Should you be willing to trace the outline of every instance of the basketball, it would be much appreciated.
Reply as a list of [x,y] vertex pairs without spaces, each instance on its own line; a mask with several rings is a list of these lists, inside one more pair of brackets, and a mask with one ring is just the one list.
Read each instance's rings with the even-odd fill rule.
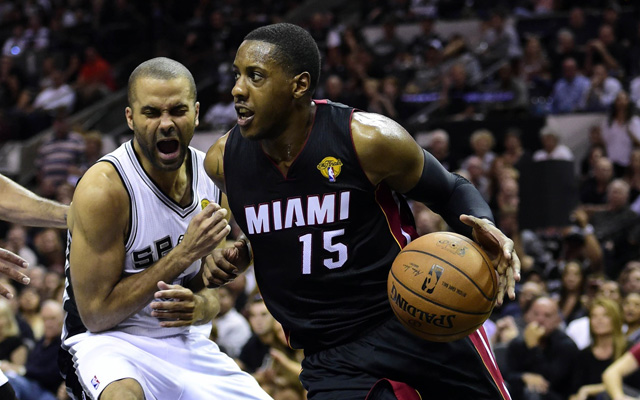
[[447,342],[463,338],[480,327],[490,315],[494,307],[498,289],[497,274],[488,256],[477,244],[467,237],[451,232],[435,232],[423,236],[409,243],[395,258],[388,276],[388,293],[390,304],[396,316],[409,331],[418,336],[427,340],[439,342]]

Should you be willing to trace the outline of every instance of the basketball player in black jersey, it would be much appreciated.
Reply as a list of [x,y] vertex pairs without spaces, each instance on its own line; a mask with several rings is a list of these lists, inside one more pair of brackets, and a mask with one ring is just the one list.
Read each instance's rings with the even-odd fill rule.
[[[393,316],[386,295],[387,274],[396,255],[417,234],[403,195],[425,203],[444,218],[458,232],[471,236],[488,251],[500,276],[498,303],[502,303],[505,292],[513,299],[515,281],[519,279],[520,262],[513,250],[513,242],[493,225],[491,211],[474,186],[460,176],[447,172],[432,155],[422,149],[402,127],[388,118],[327,101],[311,100],[320,72],[320,52],[310,34],[293,24],[277,24],[259,28],[247,35],[237,52],[234,64],[235,84],[232,91],[238,116],[237,125],[210,148],[204,163],[208,174],[226,191],[232,213],[251,243],[257,281],[267,307],[287,332],[290,346],[306,351],[300,378],[311,400],[417,399],[416,389],[424,399],[494,400],[510,398],[492,356],[482,328],[464,339],[448,343],[425,342],[409,333]],[[215,258],[217,267],[210,271],[210,282],[223,285],[245,267],[235,260],[241,250],[218,252]]]
[[[4,176],[0,174],[0,218],[6,221],[31,226],[66,228],[66,222],[68,206],[41,197],[21,186]],[[29,284],[29,278],[19,270],[28,267],[27,261],[6,249],[0,248],[0,276],[7,277],[24,284]],[[12,400],[16,399],[15,392],[0,369],[0,399]],[[0,283],[0,295],[7,298],[12,298],[11,291]]]

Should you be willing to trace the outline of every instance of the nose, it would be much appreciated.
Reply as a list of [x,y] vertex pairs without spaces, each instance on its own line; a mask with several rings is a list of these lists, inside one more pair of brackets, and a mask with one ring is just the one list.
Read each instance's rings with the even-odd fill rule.
[[175,128],[175,125],[171,116],[169,112],[163,112],[160,119],[160,123],[159,127],[160,131],[164,134],[168,134],[172,133],[174,128]]
[[245,94],[246,90],[243,79],[240,75],[236,80],[234,85],[231,91],[231,93],[236,100],[240,98],[245,98],[246,96]]

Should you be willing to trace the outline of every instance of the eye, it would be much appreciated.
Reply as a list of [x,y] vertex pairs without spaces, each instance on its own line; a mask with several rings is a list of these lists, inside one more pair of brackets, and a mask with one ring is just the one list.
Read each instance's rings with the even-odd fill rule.
[[238,80],[240,76],[239,72],[235,71],[233,73],[233,77],[236,82]]
[[251,72],[249,76],[252,81],[258,81],[262,79],[263,77],[260,73],[256,72]]

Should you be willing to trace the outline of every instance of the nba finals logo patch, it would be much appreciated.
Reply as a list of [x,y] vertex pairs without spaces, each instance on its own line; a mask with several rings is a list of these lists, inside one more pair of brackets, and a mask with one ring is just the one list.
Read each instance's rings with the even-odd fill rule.
[[342,161],[333,157],[325,157],[317,166],[317,168],[325,178],[328,178],[330,182],[335,182],[337,178],[341,171],[341,168],[343,164]]
[[91,383],[95,390],[97,390],[100,384],[100,382],[95,374],[94,376],[91,380]]
[[211,202],[207,199],[203,199],[202,201],[201,199],[201,208],[203,209],[207,207],[210,203]]

